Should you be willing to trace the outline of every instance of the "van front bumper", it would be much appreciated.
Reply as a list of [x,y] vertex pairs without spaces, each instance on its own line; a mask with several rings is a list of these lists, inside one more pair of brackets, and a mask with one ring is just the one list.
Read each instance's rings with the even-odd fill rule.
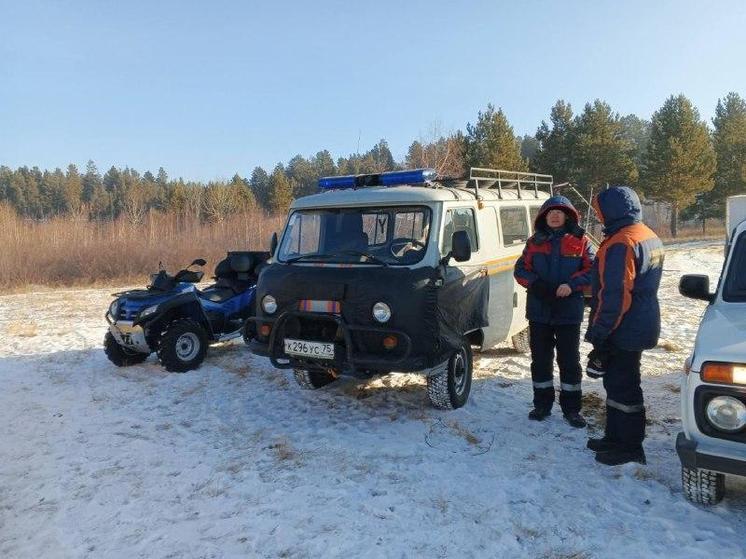
[[741,460],[698,451],[698,442],[687,439],[685,434],[682,432],[678,434],[676,441],[676,449],[680,459],[682,466],[692,469],[704,469],[733,475],[746,476],[746,460]]
[[[412,342],[410,336],[403,331],[382,327],[349,325],[340,315],[300,311],[286,311],[275,318],[265,317],[257,317],[248,319],[257,323],[257,332],[264,323],[272,328],[268,339],[253,339],[249,346],[253,353],[268,357],[274,367],[281,369],[301,368],[305,367],[326,369],[333,368],[343,374],[353,374],[364,370],[389,372],[393,371],[406,372],[419,371],[426,368],[426,361],[424,357],[412,355]],[[336,323],[342,334],[343,341],[335,340],[335,358],[332,360],[305,358],[284,354],[283,343],[285,337],[284,326],[288,319],[294,317],[324,320]],[[400,351],[395,355],[387,355],[385,349],[381,348],[380,353],[363,352],[356,350],[353,341],[353,335],[360,333],[373,333],[384,336],[396,336],[402,346]]]

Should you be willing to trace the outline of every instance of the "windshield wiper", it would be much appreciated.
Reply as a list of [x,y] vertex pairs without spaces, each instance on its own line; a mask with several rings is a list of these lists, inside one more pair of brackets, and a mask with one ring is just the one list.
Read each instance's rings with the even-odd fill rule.
[[353,250],[344,250],[344,251],[333,253],[316,253],[303,255],[288,259],[284,262],[292,264],[307,259],[320,259],[327,260],[347,255],[360,256],[365,257],[368,261],[388,267],[389,263],[371,254],[365,252]]
[[371,262],[382,265],[385,267],[389,267],[389,263],[376,256],[369,253],[363,251],[351,250],[346,250],[339,253],[341,254],[358,255],[367,258]]
[[327,259],[335,257],[335,254],[319,253],[313,253],[309,254],[302,255],[285,260],[286,263],[293,263],[307,259],[311,258],[320,259]]

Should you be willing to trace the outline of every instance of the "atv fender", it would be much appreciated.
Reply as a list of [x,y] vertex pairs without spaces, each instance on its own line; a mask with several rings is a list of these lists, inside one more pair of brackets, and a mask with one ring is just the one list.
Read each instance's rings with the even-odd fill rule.
[[142,319],[133,321],[133,325],[140,325],[147,329],[152,329],[153,326],[160,323],[164,327],[175,318],[189,318],[199,323],[213,340],[215,336],[207,316],[197,296],[194,292],[188,292],[179,295],[171,299],[160,304],[157,312]]

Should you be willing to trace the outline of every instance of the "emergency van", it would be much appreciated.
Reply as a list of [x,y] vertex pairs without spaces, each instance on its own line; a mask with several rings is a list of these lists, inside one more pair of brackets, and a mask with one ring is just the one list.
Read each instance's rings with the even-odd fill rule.
[[319,180],[320,193],[294,200],[281,236],[274,238],[271,263],[262,270],[257,287],[256,338],[250,346],[255,353],[268,356],[276,368],[293,369],[298,383],[307,388],[319,388],[346,374],[363,378],[391,372],[419,372],[427,376],[427,392],[434,407],[452,409],[466,404],[472,383],[472,349],[488,349],[507,341],[520,351],[528,351],[528,324],[525,316],[526,292],[513,279],[513,267],[532,231],[533,222],[543,202],[551,195],[553,182],[551,175],[472,168],[467,178],[458,180],[438,178],[434,170],[420,169],[368,175],[327,177]]

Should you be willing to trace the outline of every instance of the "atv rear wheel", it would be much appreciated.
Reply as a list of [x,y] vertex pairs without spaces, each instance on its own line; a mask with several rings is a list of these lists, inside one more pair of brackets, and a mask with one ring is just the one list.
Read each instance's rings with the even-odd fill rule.
[[294,376],[297,383],[303,388],[308,390],[312,390],[324,387],[337,379],[337,378],[334,374],[324,371],[300,369],[294,369]]
[[681,467],[682,484],[685,496],[691,502],[704,505],[712,505],[716,504],[722,500],[725,492],[725,478],[724,474],[708,470],[693,468]]
[[157,355],[161,363],[168,371],[177,372],[184,372],[195,369],[201,364],[206,355],[208,344],[208,338],[207,334],[200,324],[190,319],[181,319],[173,321],[162,333],[158,345]]
[[135,351],[120,345],[111,332],[107,332],[105,336],[103,345],[105,353],[110,361],[118,367],[125,367],[141,363],[145,361],[149,355],[145,353]]
[[427,392],[433,406],[440,409],[456,409],[462,407],[468,400],[472,381],[473,361],[472,351],[469,341],[464,339],[460,348],[450,357],[444,370],[438,372],[427,377]]
[[527,328],[512,337],[512,343],[514,348],[517,352],[524,353],[530,353],[530,332],[529,328]]

